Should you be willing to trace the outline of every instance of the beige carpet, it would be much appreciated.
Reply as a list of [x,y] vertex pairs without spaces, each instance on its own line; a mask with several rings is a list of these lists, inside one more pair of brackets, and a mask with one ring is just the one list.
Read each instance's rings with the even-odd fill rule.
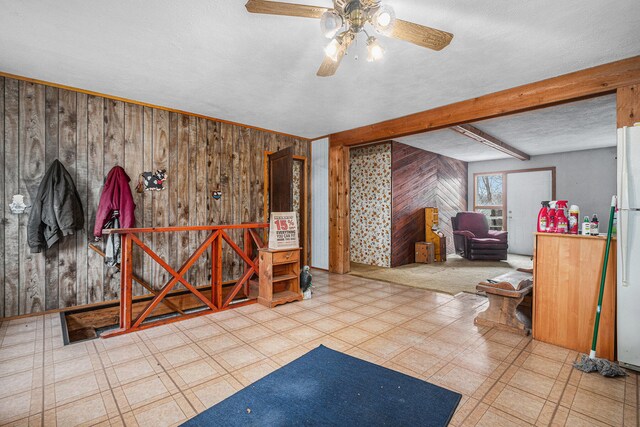
[[514,270],[518,268],[532,268],[532,262],[529,256],[515,255],[509,255],[507,261],[471,261],[456,255],[449,255],[446,263],[422,264],[411,264],[393,268],[386,268],[355,263],[351,263],[351,274],[355,276],[373,279],[425,289],[433,290],[455,295],[461,292],[476,293],[476,286],[479,282]]

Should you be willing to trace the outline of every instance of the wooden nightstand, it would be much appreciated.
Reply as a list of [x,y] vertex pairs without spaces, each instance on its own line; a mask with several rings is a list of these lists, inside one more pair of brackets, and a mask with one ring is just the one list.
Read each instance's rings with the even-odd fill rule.
[[303,296],[300,290],[300,248],[295,249],[284,249],[280,250],[268,249],[260,249],[259,260],[259,288],[258,303],[271,308],[289,302],[302,300]]

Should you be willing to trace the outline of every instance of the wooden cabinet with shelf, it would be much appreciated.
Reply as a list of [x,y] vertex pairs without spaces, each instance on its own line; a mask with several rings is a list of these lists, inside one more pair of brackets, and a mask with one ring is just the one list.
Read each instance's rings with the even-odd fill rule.
[[[591,343],[606,241],[606,236],[591,236],[536,233],[534,267],[533,338],[537,340],[589,354]],[[606,278],[596,353],[598,357],[615,360],[616,283],[616,243],[612,242]]]
[[259,262],[259,289],[258,302],[261,304],[271,308],[277,305],[293,301],[298,301],[304,299],[300,290],[300,249],[285,249],[281,250],[269,249],[260,249]]

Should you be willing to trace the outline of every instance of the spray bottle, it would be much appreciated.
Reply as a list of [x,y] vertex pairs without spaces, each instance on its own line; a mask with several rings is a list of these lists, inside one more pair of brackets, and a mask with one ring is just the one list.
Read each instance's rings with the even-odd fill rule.
[[540,232],[547,232],[547,228],[549,220],[548,209],[549,211],[549,201],[542,201],[542,207],[539,212],[538,216],[537,231]]
[[556,221],[555,219],[556,227],[556,232],[562,234],[568,234],[568,219],[566,215],[566,210],[568,202],[569,201],[561,200],[557,202],[556,209]]
[[550,207],[548,211],[548,215],[547,232],[551,233],[555,233],[556,231],[556,201],[549,201]]

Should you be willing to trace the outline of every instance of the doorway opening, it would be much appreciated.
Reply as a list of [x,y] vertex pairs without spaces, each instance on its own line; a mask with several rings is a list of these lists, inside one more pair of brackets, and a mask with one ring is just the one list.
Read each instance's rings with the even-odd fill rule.
[[556,167],[545,167],[516,170],[476,173],[473,176],[474,191],[473,196],[473,210],[486,216],[491,230],[500,231],[508,231],[509,254],[533,256],[533,234],[541,201],[555,200],[556,194]]

